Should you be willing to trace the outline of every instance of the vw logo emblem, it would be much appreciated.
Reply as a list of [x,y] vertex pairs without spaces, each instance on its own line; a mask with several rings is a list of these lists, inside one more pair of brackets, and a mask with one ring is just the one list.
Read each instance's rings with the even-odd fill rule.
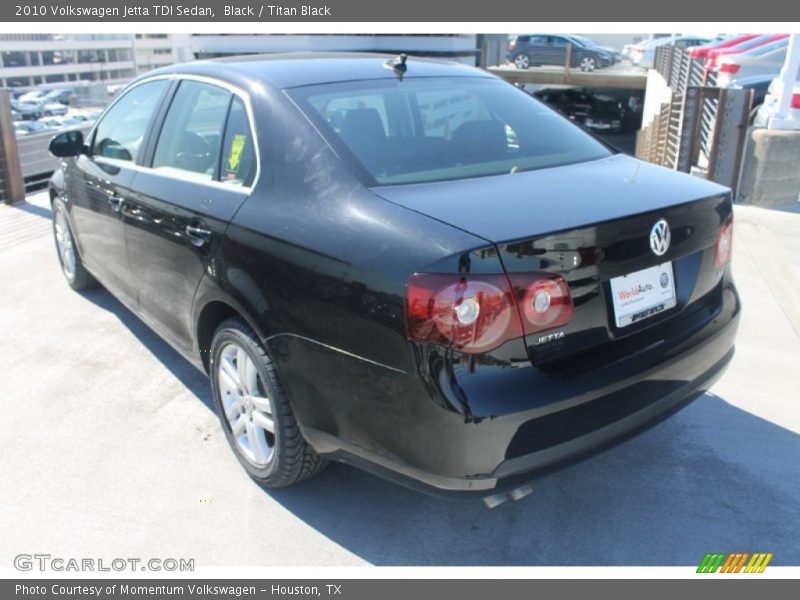
[[668,223],[663,219],[659,219],[653,226],[650,231],[649,240],[651,251],[657,256],[663,256],[669,249],[671,239],[671,235]]

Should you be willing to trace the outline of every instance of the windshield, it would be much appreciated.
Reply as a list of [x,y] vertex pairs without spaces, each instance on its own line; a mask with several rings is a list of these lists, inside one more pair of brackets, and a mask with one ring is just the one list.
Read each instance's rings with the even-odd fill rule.
[[570,35],[570,39],[585,47],[596,48],[601,47],[595,41],[585,37],[577,35]]
[[452,78],[415,78],[335,83],[290,89],[286,91],[336,149],[348,151],[378,184],[417,183],[493,175],[545,168],[599,159],[612,154],[605,146],[557,113],[521,90],[496,79],[456,77]]

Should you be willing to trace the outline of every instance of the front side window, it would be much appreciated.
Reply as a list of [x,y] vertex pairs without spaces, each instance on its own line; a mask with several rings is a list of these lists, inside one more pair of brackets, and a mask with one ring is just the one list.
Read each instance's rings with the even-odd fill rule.
[[142,149],[144,137],[153,114],[168,84],[167,80],[158,80],[138,85],[126,93],[109,109],[97,126],[92,147],[92,154],[96,156],[131,162],[136,162]]
[[504,174],[595,160],[612,154],[605,146],[558,114],[527,94],[499,80],[479,77],[438,78],[432,77],[334,83],[291,89],[287,92],[333,144],[344,146],[378,184],[412,183]]
[[188,80],[182,81],[170,105],[157,143],[152,167],[157,171],[208,181],[216,180],[225,123],[232,96],[230,92],[218,86]]

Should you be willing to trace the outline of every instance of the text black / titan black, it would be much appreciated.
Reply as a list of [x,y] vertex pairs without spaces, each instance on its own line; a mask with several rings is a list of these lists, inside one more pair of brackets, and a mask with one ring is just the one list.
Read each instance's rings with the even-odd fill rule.
[[64,160],[51,181],[56,248],[66,279],[76,290],[99,281],[197,367],[209,373],[223,430],[242,465],[253,477],[272,486],[286,486],[318,472],[330,458],[358,465],[398,481],[440,491],[488,492],[620,440],[656,422],[707,391],[731,359],[741,305],[731,275],[732,207],[729,189],[618,154],[534,98],[484,72],[461,65],[403,56],[325,54],[252,56],[174,66],[150,72],[120,92],[85,139],[76,131],[54,137],[50,150]]

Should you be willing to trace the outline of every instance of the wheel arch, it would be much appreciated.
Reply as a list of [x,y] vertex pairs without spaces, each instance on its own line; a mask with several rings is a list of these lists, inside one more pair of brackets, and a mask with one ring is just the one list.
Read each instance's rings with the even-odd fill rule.
[[206,299],[196,308],[195,329],[196,350],[197,350],[206,373],[209,373],[210,355],[211,344],[216,330],[222,322],[232,317],[240,317],[254,330],[263,344],[265,340],[263,332],[254,319],[237,303],[231,299],[214,297]]

